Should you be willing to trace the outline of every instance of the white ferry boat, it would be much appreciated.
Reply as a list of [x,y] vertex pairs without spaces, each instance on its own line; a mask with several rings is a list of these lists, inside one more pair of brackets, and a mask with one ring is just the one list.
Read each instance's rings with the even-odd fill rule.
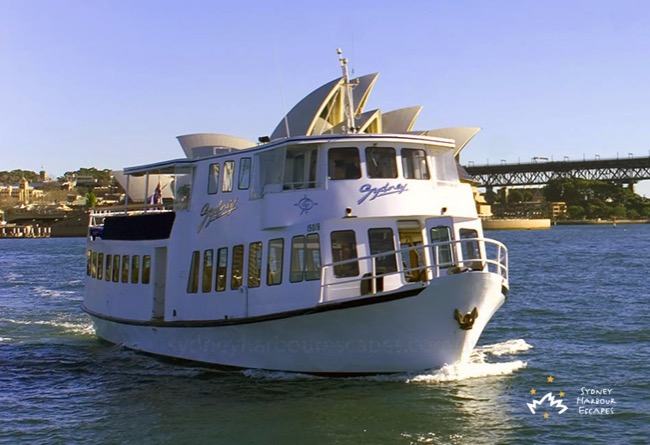
[[229,367],[344,375],[401,372],[435,368],[467,358],[492,315],[504,303],[508,289],[507,249],[499,242],[484,238],[470,185],[459,176],[458,153],[479,129],[459,128],[425,131],[412,131],[420,106],[383,113],[379,110],[363,111],[377,73],[350,80],[345,59],[339,56],[343,75],[309,94],[288,113],[270,137],[260,138],[260,143],[222,134],[197,134],[178,137],[187,158],[128,168],[117,175],[127,191],[124,206],[95,210],[91,215],[87,246],[87,273],[83,306],[101,338],[142,352]]

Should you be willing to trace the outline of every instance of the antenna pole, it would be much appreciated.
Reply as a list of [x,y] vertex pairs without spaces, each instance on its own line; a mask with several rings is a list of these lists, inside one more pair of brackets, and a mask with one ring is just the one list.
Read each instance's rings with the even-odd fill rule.
[[337,51],[343,74],[344,102],[344,111],[346,118],[346,129],[347,133],[352,133],[356,132],[355,123],[354,107],[353,100],[352,89],[353,85],[350,81],[348,72],[347,59],[342,56],[342,51],[339,47]]

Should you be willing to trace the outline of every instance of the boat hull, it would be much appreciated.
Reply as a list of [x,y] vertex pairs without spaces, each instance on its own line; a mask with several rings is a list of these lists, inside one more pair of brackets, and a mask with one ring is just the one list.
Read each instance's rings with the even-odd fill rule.
[[[136,350],[159,355],[222,366],[323,374],[364,374],[401,372],[435,368],[458,361],[469,355],[488,321],[505,300],[503,280],[499,274],[483,272],[465,272],[428,282],[420,291],[388,299],[373,295],[347,304],[321,305],[313,310],[279,318],[266,317],[257,321],[236,320],[226,324],[206,323],[140,323],[113,319],[90,312],[97,334],[103,339]],[[478,315],[470,329],[463,329],[455,313],[469,314],[475,307]]]

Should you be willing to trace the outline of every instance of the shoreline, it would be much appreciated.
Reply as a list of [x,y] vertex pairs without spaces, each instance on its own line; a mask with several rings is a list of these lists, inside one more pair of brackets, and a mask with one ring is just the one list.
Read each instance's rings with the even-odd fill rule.
[[554,225],[594,225],[633,224],[650,224],[650,219],[642,219],[638,220],[559,220],[552,223]]

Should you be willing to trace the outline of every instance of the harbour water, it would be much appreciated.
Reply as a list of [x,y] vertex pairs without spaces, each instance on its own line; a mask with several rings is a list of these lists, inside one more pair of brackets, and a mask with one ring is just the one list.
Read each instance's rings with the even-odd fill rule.
[[84,239],[0,239],[0,444],[249,444],[274,443],[345,444],[520,444],[538,443],[645,444],[650,442],[650,304],[647,284],[650,267],[650,225],[621,226],[563,226],[544,231],[491,231],[486,234],[507,244],[510,255],[511,291],[508,299],[487,328],[470,362],[407,374],[358,378],[321,378],[286,373],[251,371],[228,373],[204,367],[169,362],[98,341],[88,319],[80,309],[85,272]]

